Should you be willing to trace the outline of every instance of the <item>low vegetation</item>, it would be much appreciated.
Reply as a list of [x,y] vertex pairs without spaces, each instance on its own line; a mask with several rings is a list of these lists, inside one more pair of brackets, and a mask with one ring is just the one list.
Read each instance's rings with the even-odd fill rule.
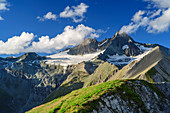
[[[93,111],[94,109],[96,110],[98,109],[97,106],[99,102],[100,100],[101,102],[101,97],[105,95],[105,94],[110,95],[117,94],[121,96],[121,98],[127,102],[134,101],[137,105],[139,107],[145,112],[147,112],[147,111],[141,98],[134,90],[133,85],[129,86],[129,82],[130,83],[134,84],[132,83],[136,80],[114,80],[116,81],[111,81],[100,84],[99,84],[85,88],[73,91],[65,96],[58,98],[52,101],[37,107],[27,112],[28,113],[52,113],[56,112],[61,113],[74,113],[76,112],[81,113],[85,113]],[[143,84],[140,85],[146,85],[150,87],[154,88],[151,83],[147,83],[146,81],[141,80],[139,81]],[[129,106],[133,106],[130,102],[129,105]]]

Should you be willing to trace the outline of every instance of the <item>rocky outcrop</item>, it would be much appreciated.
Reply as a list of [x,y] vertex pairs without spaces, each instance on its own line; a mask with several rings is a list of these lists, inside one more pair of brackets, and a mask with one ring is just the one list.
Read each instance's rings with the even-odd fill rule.
[[[165,92],[159,89],[161,85],[165,85],[166,84],[162,83],[154,85],[148,84],[144,84],[140,81],[137,81],[133,82],[129,81],[123,89],[124,89],[121,93],[117,93],[113,95],[110,95],[106,94],[101,97],[101,101],[99,103],[97,107],[99,109],[93,111],[92,113],[102,112],[103,113],[124,112],[122,113],[137,112],[141,113],[146,112],[170,112],[170,108],[169,110],[170,105],[169,103],[170,99],[169,98],[170,92],[168,92],[170,89],[170,83],[167,83],[166,86],[166,92],[167,94],[163,93]],[[124,88],[126,87],[127,89]]]

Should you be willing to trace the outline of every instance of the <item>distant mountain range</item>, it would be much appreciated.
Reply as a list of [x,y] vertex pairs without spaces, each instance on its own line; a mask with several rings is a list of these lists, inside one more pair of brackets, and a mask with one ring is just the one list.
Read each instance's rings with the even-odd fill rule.
[[44,57],[32,52],[23,55],[19,57],[0,58],[0,113],[22,113],[26,111],[31,113],[64,112],[70,113],[71,112],[90,112],[95,113],[100,112],[104,113],[109,112],[153,112],[170,112],[170,49],[157,44],[145,44],[134,41],[130,36],[125,33],[118,32],[112,37],[99,42],[95,39],[86,39],[80,44],[75,47],[67,49],[66,50],[56,54]]

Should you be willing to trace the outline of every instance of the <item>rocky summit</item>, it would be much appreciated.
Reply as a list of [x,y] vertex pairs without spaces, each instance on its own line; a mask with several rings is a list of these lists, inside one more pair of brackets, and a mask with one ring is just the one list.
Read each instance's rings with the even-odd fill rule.
[[157,44],[146,44],[134,41],[127,33],[118,32],[112,37],[99,42],[96,39],[88,38],[78,45],[55,54],[47,56],[41,56],[34,52],[30,52],[18,57],[14,57],[0,58],[0,113],[22,113],[26,112],[31,113],[71,113],[75,112],[88,113],[108,113],[121,112],[125,113],[134,112],[144,113],[146,112],[157,113],[161,112],[170,113],[170,49]]

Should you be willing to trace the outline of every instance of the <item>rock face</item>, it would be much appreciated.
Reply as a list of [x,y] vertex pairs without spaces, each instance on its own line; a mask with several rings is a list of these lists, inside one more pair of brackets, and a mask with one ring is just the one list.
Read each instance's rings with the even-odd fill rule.
[[98,43],[100,43],[95,39],[87,39],[89,38],[85,39],[82,43],[75,47],[70,49],[68,53],[68,54],[73,55],[83,55],[84,54],[97,52],[98,47]]
[[[165,91],[169,91],[170,89],[170,85],[169,83],[165,84],[164,83],[155,85],[154,87],[143,85],[140,81],[130,82],[130,80],[127,84],[129,88],[127,92],[127,90],[122,92],[124,94],[119,94],[110,95],[106,94],[101,97],[101,100],[98,105],[97,108],[100,108],[98,109],[93,111],[92,113],[100,112],[105,113],[121,112],[126,113],[133,112],[137,112],[141,113],[146,112],[170,112],[170,108],[169,110],[170,105],[169,102],[170,100],[169,95],[170,97],[170,92],[167,94],[162,91],[163,92],[155,92],[153,88],[158,88],[159,91],[161,91],[161,89],[159,89],[159,86],[164,85],[167,90]],[[162,96],[161,98],[161,94],[163,94]],[[133,93],[135,94],[130,94]],[[132,96],[134,97],[129,97]],[[156,86],[158,87],[155,87]],[[130,92],[131,91],[133,92]],[[123,96],[125,97],[122,97]]]

